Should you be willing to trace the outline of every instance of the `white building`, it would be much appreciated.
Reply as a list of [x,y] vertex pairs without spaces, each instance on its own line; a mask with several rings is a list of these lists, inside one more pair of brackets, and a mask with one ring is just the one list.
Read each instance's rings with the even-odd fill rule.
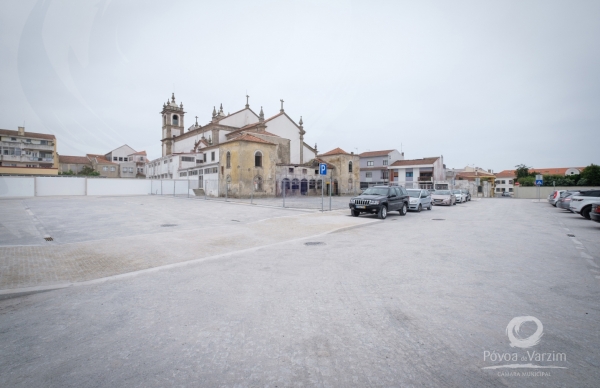
[[433,189],[436,182],[445,182],[446,178],[446,174],[442,156],[438,156],[411,160],[398,160],[387,167],[390,171],[390,183],[394,183],[410,188]]

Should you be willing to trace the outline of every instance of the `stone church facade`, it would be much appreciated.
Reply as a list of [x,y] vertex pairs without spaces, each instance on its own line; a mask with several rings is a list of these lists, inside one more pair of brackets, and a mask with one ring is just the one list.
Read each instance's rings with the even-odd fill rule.
[[[283,195],[284,190],[288,195],[303,194],[301,195],[319,194],[323,181],[319,182],[317,150],[304,141],[305,133],[302,118],[297,122],[288,116],[284,109],[282,99],[279,113],[266,119],[262,107],[257,115],[250,107],[248,97],[244,108],[230,114],[225,114],[221,105],[218,111],[214,106],[209,123],[200,126],[197,115],[195,123],[186,129],[184,125],[185,112],[182,103],[177,104],[174,94],[163,106],[161,113],[162,121],[162,158],[147,162],[149,167],[156,167],[164,163],[169,164],[172,156],[185,155],[186,160],[192,158],[196,161],[196,167],[186,167],[184,171],[172,171],[171,176],[198,180],[198,188],[212,186],[219,196],[243,197],[252,195],[257,196],[270,196]],[[208,172],[212,173],[208,180]]]

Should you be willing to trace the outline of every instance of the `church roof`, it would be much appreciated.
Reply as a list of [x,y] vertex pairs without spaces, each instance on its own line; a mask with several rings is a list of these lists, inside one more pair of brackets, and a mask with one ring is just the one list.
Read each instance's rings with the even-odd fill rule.
[[244,133],[244,134],[228,141],[228,142],[241,141],[246,141],[260,143],[272,145],[276,145],[275,144],[259,138],[247,133]]
[[347,155],[351,155],[351,154],[338,147],[330,151],[323,154],[318,155],[321,156],[328,156],[344,154]]
[[95,159],[97,163],[102,164],[119,164],[117,163],[113,163],[113,162],[106,159],[105,155],[91,154],[86,154],[87,157],[91,159]]

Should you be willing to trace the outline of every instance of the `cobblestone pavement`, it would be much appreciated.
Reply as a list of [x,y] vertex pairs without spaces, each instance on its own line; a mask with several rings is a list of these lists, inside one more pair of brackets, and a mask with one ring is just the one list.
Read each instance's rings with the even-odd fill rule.
[[[0,386],[23,387],[162,387],[167,386],[366,387],[414,386],[491,387],[597,387],[600,380],[600,280],[596,268],[600,254],[596,242],[600,224],[580,220],[578,215],[561,214],[548,205],[524,200],[488,199],[401,216],[391,215],[387,220],[308,240],[320,245],[305,245],[306,240],[295,240],[208,260],[100,283],[0,300]],[[526,348],[511,347],[506,328],[514,317],[534,316],[544,325],[539,344]],[[520,357],[516,363],[558,367],[563,369],[484,369],[513,363],[513,353]],[[537,326],[527,321],[520,329],[521,339],[533,335]],[[538,354],[564,354],[564,359],[535,361]],[[304,225],[300,221],[292,227],[297,234]],[[152,235],[178,238],[179,233]],[[270,230],[287,227],[283,222]],[[227,204],[242,210],[251,208]],[[359,220],[374,221],[362,215]],[[177,243],[190,242],[187,237]]]
[[[225,253],[267,245],[328,232],[336,229],[369,223],[367,218],[358,219],[337,213],[304,213],[259,208],[233,204],[150,197],[131,198],[111,200],[97,203],[85,199],[73,207],[85,207],[87,214],[61,212],[60,207],[52,206],[54,200],[22,203],[29,210],[34,209],[31,224],[40,223],[41,232],[36,235],[34,226],[25,221],[20,229],[32,231],[22,241],[26,243],[44,241],[40,245],[0,246],[0,290],[15,289],[85,281],[170,264],[205,258]],[[104,212],[115,204],[122,205],[132,204],[140,214],[126,213],[121,216],[105,215],[101,221],[94,214]],[[53,235],[55,242],[50,243],[40,239],[44,234]],[[5,213],[25,212],[15,206],[4,209]],[[188,210],[179,217],[176,213],[183,210],[183,206],[189,206]],[[114,211],[118,213],[123,209],[116,205]],[[113,228],[113,220],[118,225]]]

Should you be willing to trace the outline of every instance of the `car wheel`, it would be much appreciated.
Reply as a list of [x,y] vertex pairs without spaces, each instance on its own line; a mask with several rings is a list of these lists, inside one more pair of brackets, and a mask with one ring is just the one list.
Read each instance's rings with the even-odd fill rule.
[[416,211],[419,212],[423,211],[422,210],[422,207],[420,203]]
[[591,210],[591,206],[590,206],[582,209],[580,214],[585,218],[588,220],[592,219],[591,218],[590,214]]
[[360,211],[352,210],[351,212],[352,216],[357,217],[360,215]]
[[430,212],[432,209],[432,205],[430,202],[428,209]]
[[382,205],[378,213],[378,218],[383,219],[385,219],[387,216],[387,207]]
[[[407,214],[408,208],[406,203],[403,203],[403,204],[400,210],[399,211],[400,215],[403,216]],[[419,212],[421,207],[419,205]]]

